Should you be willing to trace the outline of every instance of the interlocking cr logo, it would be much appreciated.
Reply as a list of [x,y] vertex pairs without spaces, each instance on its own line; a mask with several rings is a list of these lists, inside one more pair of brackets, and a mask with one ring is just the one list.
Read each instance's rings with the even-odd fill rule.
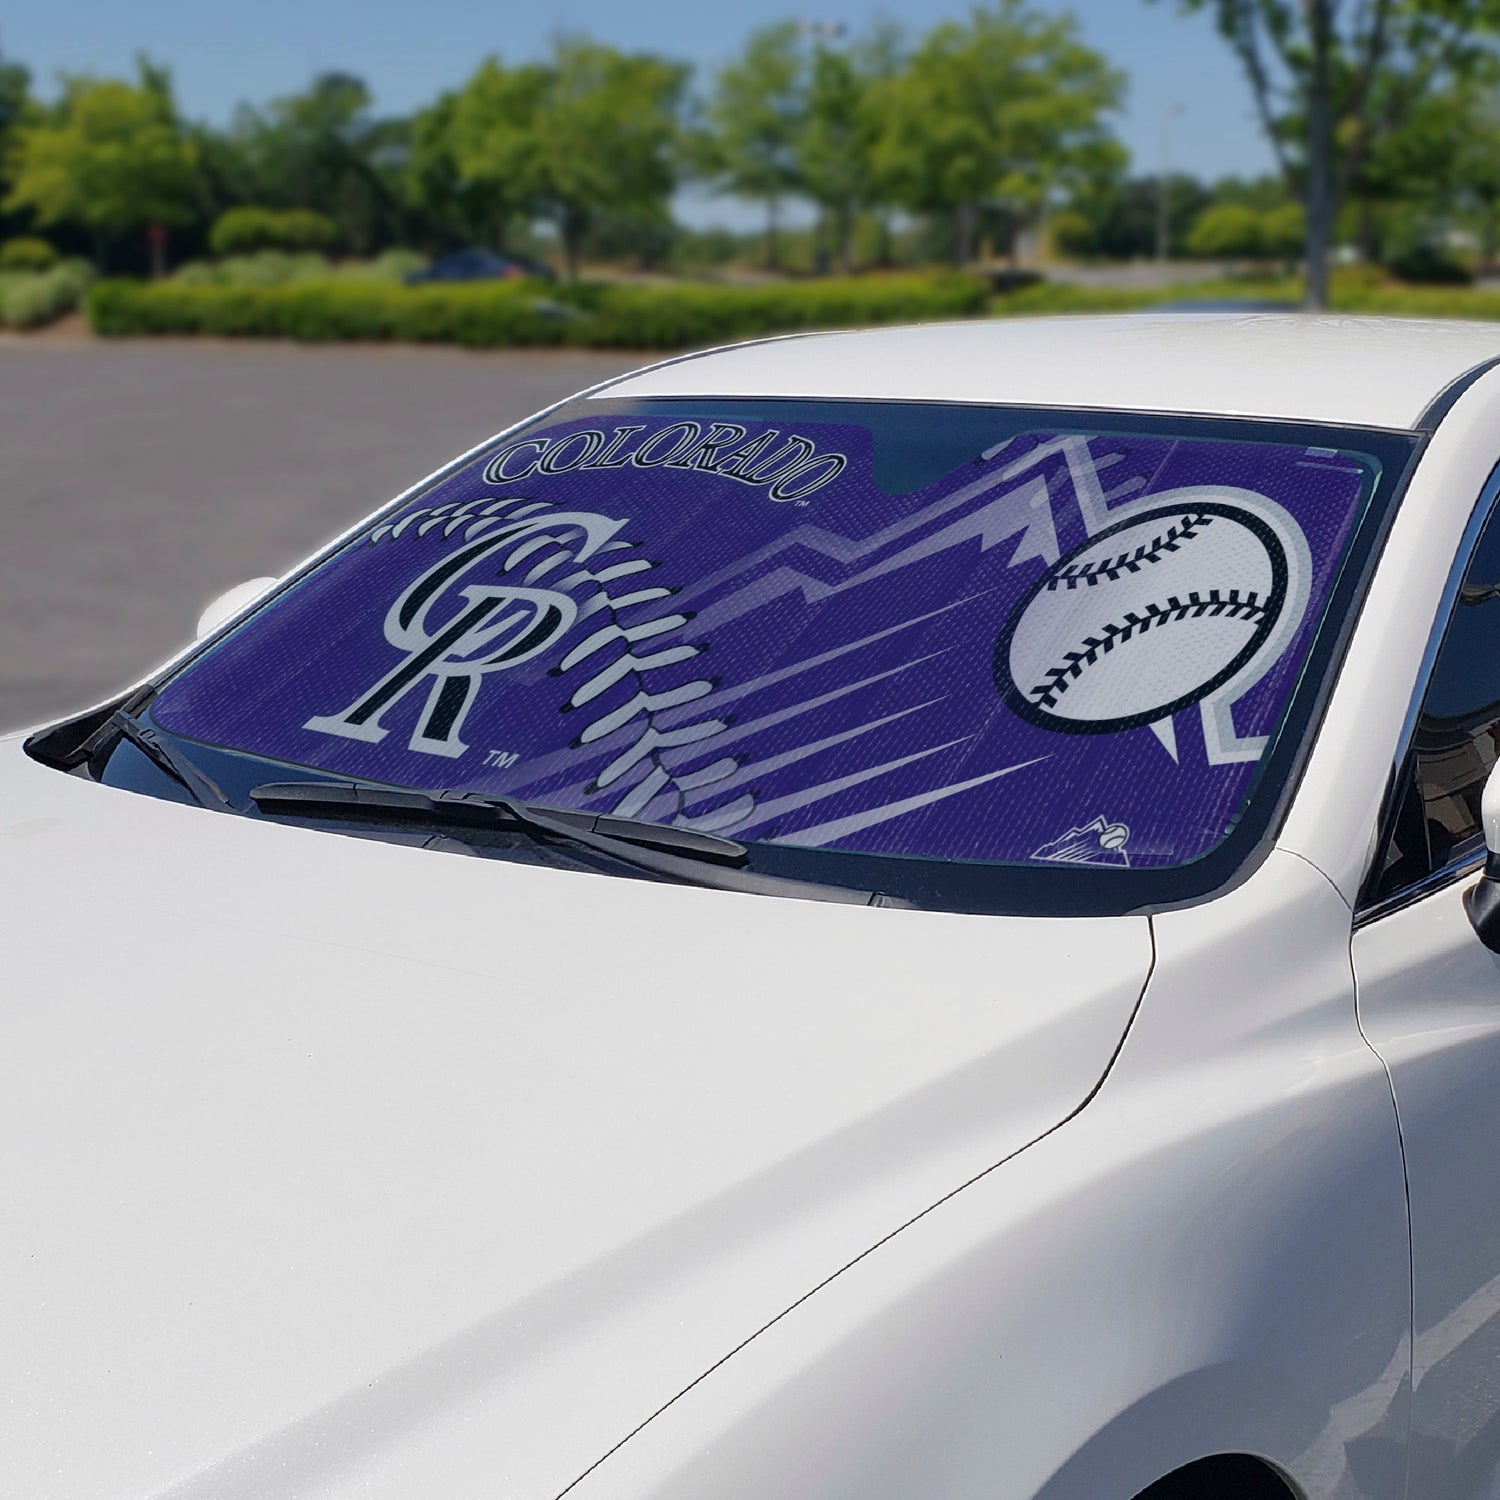
[[389,731],[380,723],[385,712],[425,683],[428,695],[410,739],[411,750],[451,757],[461,756],[469,748],[459,735],[485,675],[517,666],[538,656],[574,624],[579,606],[566,592],[503,582],[466,584],[453,590],[446,587],[465,572],[516,541],[514,530],[473,542],[442,559],[411,583],[389,608],[383,624],[387,642],[406,653],[405,658],[341,712],[308,719],[304,728],[372,743],[381,742]]

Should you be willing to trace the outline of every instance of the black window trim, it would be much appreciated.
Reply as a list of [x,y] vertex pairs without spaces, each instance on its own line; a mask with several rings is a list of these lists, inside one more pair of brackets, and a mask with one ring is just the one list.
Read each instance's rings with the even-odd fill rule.
[[1371,894],[1371,885],[1379,876],[1414,766],[1414,740],[1441,646],[1479,539],[1492,516],[1500,518],[1500,464],[1496,464],[1481,489],[1458,546],[1434,616],[1394,754],[1374,840],[1353,915],[1355,929],[1408,906],[1475,873],[1484,864],[1485,848],[1482,838],[1466,840],[1442,865],[1406,886],[1375,899]]

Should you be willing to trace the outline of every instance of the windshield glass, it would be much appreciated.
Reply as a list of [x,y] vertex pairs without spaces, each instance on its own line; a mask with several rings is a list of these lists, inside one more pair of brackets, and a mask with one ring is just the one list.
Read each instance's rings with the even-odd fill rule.
[[765,848],[1042,868],[1170,869],[1201,860],[1235,829],[1285,715],[1357,529],[1399,451],[1388,435],[1150,419],[1077,427],[1053,413],[897,403],[581,401],[490,449],[375,521],[167,681],[152,707],[153,722],[175,735],[282,763],[422,789],[457,788],[713,831]]

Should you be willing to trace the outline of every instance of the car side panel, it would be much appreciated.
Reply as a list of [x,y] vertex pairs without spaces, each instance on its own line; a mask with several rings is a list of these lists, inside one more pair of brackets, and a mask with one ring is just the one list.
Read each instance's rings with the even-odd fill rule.
[[1413,1256],[1414,1373],[1411,1494],[1454,1500],[1491,1500],[1500,1481],[1500,957],[1479,943],[1463,909],[1462,896],[1471,876],[1374,922],[1355,935],[1354,954],[1362,1025],[1390,1069],[1400,1118],[1410,1186]]
[[1246,1451],[1268,1458],[1311,1500],[1402,1500],[1409,1399],[1407,1222],[1399,1140],[1387,1077],[1355,1026],[1347,908],[1327,880],[1294,855],[1273,854],[1255,878],[1218,902],[1158,918],[1158,964],[1133,1030],[1101,1091],[1072,1120],[894,1235],[708,1374],[589,1473],[569,1500],[749,1500],[770,1495],[869,1500],[1124,1500],[1178,1465],[1213,1452]]

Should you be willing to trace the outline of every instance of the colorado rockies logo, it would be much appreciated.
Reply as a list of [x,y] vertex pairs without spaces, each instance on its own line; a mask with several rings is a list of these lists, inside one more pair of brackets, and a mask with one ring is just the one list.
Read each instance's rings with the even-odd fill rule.
[[1284,547],[1271,525],[1245,508],[1199,500],[1190,506],[1146,510],[1099,532],[1048,569],[1015,607],[997,643],[994,668],[997,685],[1016,714],[1044,728],[1075,734],[1107,733],[1160,721],[1205,698],[1233,678],[1261,651],[1277,627],[1288,597],[1288,563]]
[[[533,660],[567,632],[579,615],[578,600],[562,589],[527,586],[501,578],[493,582],[460,582],[463,575],[479,571],[501,552],[510,553],[544,528],[536,520],[508,523],[445,556],[414,580],[391,605],[383,621],[386,640],[406,656],[341,712],[308,719],[306,729],[374,743],[386,738],[382,715],[410,694],[425,687],[428,694],[410,738],[410,749],[456,759],[470,747],[461,739],[462,726],[485,676]],[[600,548],[624,523],[600,516],[551,514],[546,525],[552,530],[583,531],[573,556],[581,560]]]
[[651,579],[658,566],[620,536],[628,521],[591,511],[560,509],[524,496],[487,497],[417,509],[373,529],[368,541],[458,535],[463,543],[433,563],[403,590],[384,616],[384,636],[403,656],[341,711],[309,718],[305,729],[376,744],[386,737],[385,715],[412,694],[427,694],[410,735],[410,750],[457,759],[471,749],[460,733],[487,677],[549,655],[549,675],[566,684],[559,712],[579,714],[572,752],[611,742],[611,755],[591,776],[585,795],[609,794],[616,815],[638,816],[656,799],[672,799],[674,821],[707,829],[729,828],[749,815],[756,801],[748,791],[716,806],[697,807],[741,766],[736,756],[697,761],[729,727],[729,720],[689,708],[712,693],[715,680],[694,674],[692,664],[707,646],[681,637],[693,616],[672,607],[676,589]]

